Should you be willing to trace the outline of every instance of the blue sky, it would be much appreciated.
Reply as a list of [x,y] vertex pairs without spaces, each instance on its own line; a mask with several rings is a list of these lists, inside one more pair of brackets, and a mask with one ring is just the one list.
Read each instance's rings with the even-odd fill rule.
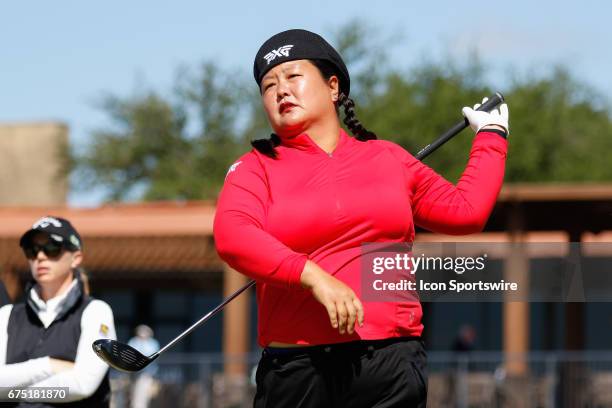
[[[511,70],[522,72],[542,72],[555,63],[567,64],[575,76],[612,100],[611,3],[602,1],[565,2],[559,1],[531,1],[495,2],[478,0],[467,2],[445,0],[436,2],[382,1],[329,2],[325,1],[179,1],[167,2],[110,0],[96,3],[79,1],[38,2],[26,0],[6,3],[0,7],[0,122],[58,120],[69,124],[71,141],[78,146],[86,145],[91,130],[109,123],[107,118],[93,103],[105,92],[126,96],[143,87],[169,93],[179,64],[192,67],[205,60],[216,60],[224,67],[236,69],[250,75],[254,54],[263,41],[276,32],[290,28],[305,28],[327,36],[338,26],[358,17],[379,31],[381,38],[400,37],[389,45],[393,61],[408,67],[426,56],[430,58],[448,55],[464,59],[474,49],[478,51],[494,82],[501,84]],[[100,201],[100,192],[80,192],[70,194],[70,204],[79,206],[94,205]]]

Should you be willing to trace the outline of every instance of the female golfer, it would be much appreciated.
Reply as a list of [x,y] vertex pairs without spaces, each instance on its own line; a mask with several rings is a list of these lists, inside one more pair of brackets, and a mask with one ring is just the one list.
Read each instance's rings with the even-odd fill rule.
[[[28,261],[33,279],[26,289],[24,302],[0,308],[0,386],[5,395],[0,392],[0,400],[5,401],[6,406],[12,406],[7,391],[13,390],[13,398],[25,388],[24,395],[33,396],[36,402],[43,402],[36,407],[58,406],[54,403],[62,403],[66,406],[95,408],[108,407],[110,402],[110,390],[108,376],[108,366],[97,357],[90,346],[98,338],[116,339],[112,310],[105,302],[91,298],[81,275],[80,267],[83,257],[81,237],[68,220],[56,217],[44,217],[37,221],[21,238],[20,244]],[[41,386],[54,392],[52,402],[40,395]],[[59,387],[66,387],[68,391],[61,395]]]
[[[350,76],[339,54],[319,35],[303,30],[289,30],[270,37],[260,48],[254,62],[254,77],[260,88],[262,102],[274,134],[270,139],[254,141],[254,149],[237,160],[230,168],[218,202],[214,231],[218,253],[228,264],[257,281],[258,319],[258,341],[264,349],[256,375],[255,407],[424,407],[427,399],[426,355],[420,337],[423,329],[421,305],[417,302],[360,302],[361,243],[397,243],[414,241],[415,224],[432,231],[450,234],[466,234],[481,230],[490,214],[502,183],[507,146],[508,121],[507,107],[489,114],[464,108],[464,113],[476,133],[467,167],[456,187],[397,145],[379,139],[356,119],[350,93]],[[354,137],[349,136],[340,126],[338,110],[341,106],[345,112],[345,123]]]

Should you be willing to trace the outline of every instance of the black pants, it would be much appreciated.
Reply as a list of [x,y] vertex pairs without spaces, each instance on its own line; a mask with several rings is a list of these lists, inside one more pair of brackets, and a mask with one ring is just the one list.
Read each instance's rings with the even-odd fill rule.
[[354,342],[335,345],[300,348],[265,348],[256,373],[257,390],[254,402],[254,408],[271,408],[336,407],[356,408],[425,407],[427,398],[426,356],[421,340],[412,338],[394,338],[392,339]]

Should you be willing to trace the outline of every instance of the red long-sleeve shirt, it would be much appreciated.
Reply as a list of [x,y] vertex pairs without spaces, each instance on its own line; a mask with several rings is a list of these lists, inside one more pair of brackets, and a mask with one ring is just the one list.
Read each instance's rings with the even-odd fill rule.
[[272,341],[297,344],[325,344],[364,339],[379,339],[400,336],[419,336],[423,330],[421,305],[417,302],[364,302],[364,326],[351,335],[343,334],[332,328],[325,308],[315,300],[310,291],[301,288],[300,275],[308,258],[351,287],[361,299],[360,262],[361,244],[367,242],[413,242],[415,224],[432,231],[448,234],[466,234],[481,230],[493,207],[502,184],[508,141],[494,133],[481,132],[475,137],[467,167],[456,187],[397,145],[385,140],[359,141],[342,131],[338,145],[332,154],[326,153],[305,134],[283,141],[277,148],[278,158],[273,159],[254,150],[244,155],[232,165],[219,198],[214,224],[214,236],[218,253],[230,266],[257,281],[259,344],[265,346]]

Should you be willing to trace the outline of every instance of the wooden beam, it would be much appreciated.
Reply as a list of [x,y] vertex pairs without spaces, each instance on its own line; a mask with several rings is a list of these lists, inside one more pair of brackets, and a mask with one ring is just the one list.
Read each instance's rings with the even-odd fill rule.
[[[248,367],[245,357],[249,350],[250,291],[247,291],[236,298],[226,306],[223,312],[223,351],[225,358],[224,371],[226,376],[231,377],[239,376],[244,377],[247,375]],[[225,264],[224,273],[224,297],[227,297],[248,283],[248,278],[229,267]]]
[[[510,302],[506,301],[503,305],[503,346],[506,357],[505,365],[508,376],[513,377],[525,376],[528,372],[528,367],[525,354],[529,351],[529,303],[525,301],[521,302]],[[512,247],[509,255],[504,262],[504,277],[506,281],[516,282],[522,289],[523,295],[528,296],[529,281],[528,277],[529,267],[529,258],[526,252],[522,237],[524,230],[522,209],[519,204],[512,207],[508,224],[509,236]]]

